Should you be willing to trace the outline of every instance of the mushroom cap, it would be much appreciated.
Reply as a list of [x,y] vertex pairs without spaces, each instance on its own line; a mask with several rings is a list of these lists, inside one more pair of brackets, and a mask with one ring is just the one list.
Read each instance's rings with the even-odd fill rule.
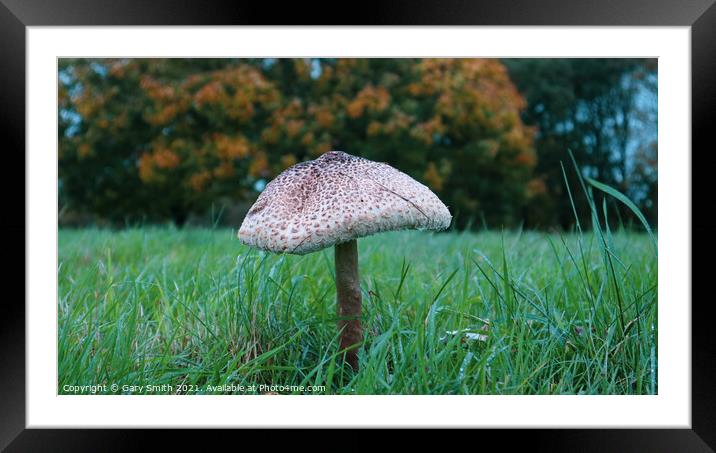
[[304,254],[379,232],[407,229],[445,230],[449,226],[452,218],[447,208],[429,188],[385,163],[379,163],[338,151],[330,151],[315,160],[300,163],[286,169],[267,185],[247,214],[238,232],[238,238],[244,244],[272,252]]

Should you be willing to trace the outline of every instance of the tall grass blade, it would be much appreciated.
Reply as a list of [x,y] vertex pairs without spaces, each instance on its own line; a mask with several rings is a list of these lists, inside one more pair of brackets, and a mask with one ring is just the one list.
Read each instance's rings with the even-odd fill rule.
[[652,230],[643,214],[639,209],[628,197],[617,190],[607,185],[590,178],[586,178],[589,183],[594,187],[612,196],[624,204],[635,214],[647,231],[656,251],[658,251],[657,242],[652,231]]

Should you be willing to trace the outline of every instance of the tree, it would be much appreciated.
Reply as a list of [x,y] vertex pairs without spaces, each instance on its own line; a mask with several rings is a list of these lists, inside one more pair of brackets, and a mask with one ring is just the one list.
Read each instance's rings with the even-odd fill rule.
[[526,105],[499,60],[461,59],[61,59],[59,71],[60,89],[59,122],[61,202],[115,223],[143,219],[151,221],[171,219],[179,224],[221,199],[250,201],[266,182],[288,166],[335,148],[389,163],[431,186],[451,208],[460,227],[474,220],[496,226],[517,224],[530,192],[537,186],[531,181],[536,159],[532,144],[534,129],[524,125],[519,115]]
[[266,74],[285,95],[283,106],[277,110],[262,134],[271,158],[278,160],[273,164],[287,164],[316,157],[325,151],[337,149],[364,156],[370,159],[388,162],[428,185],[449,205],[456,216],[456,225],[462,227],[475,220],[484,220],[494,226],[517,224],[535,159],[532,143],[533,129],[523,126],[519,111],[525,107],[525,102],[511,82],[503,65],[497,60],[459,59],[315,59],[311,60],[281,60],[267,65]]
[[190,213],[202,211],[219,196],[247,197],[251,190],[252,175],[269,176],[261,163],[266,160],[257,131],[278,105],[281,95],[256,67],[234,60],[226,61],[207,59],[163,59],[157,60],[125,59],[119,60],[60,60],[60,178],[68,203],[114,221],[171,219],[181,225]]
[[[656,95],[656,61],[641,59],[505,59],[511,78],[526,97],[528,105],[522,116],[524,122],[537,128],[535,146],[538,157],[535,179],[543,182],[545,193],[530,200],[528,224],[535,226],[558,224],[567,229],[575,222],[571,203],[566,193],[561,163],[564,163],[580,219],[588,223],[590,215],[588,204],[579,186],[568,151],[572,151],[585,176],[592,177],[619,189],[637,201],[647,198],[642,192],[649,188],[638,182],[629,164],[634,161],[636,149],[656,138],[655,117],[640,123],[636,120],[644,109],[657,106],[655,100],[644,106],[642,101],[645,96]],[[621,211],[618,215],[629,216],[630,211]]]

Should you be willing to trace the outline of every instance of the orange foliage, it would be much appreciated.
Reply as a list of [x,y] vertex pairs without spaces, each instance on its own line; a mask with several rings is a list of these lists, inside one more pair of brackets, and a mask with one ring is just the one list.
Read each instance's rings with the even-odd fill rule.
[[147,119],[150,124],[157,125],[164,125],[168,123],[174,119],[179,112],[178,106],[169,104],[165,106],[152,114],[148,114]]
[[92,149],[88,143],[83,143],[78,146],[78,147],[77,151],[80,158],[83,158],[88,156],[92,153]]
[[322,142],[312,149],[312,154],[315,156],[319,156],[329,151],[331,151],[332,147],[331,143],[329,142]]
[[156,180],[156,169],[164,169],[162,170],[172,169],[178,166],[181,160],[177,154],[168,148],[157,147],[152,152],[144,153],[139,157],[138,167],[140,179],[144,182],[152,182]]
[[297,159],[295,155],[289,153],[282,156],[280,160],[281,162],[282,169],[284,169],[292,166],[296,164],[297,163]]
[[517,155],[515,159],[515,163],[520,166],[530,167],[531,168],[535,166],[537,161],[536,154],[531,150],[523,150]]
[[427,183],[430,188],[436,191],[442,190],[443,186],[443,178],[439,173],[436,166],[433,162],[428,162],[427,168],[424,173],[423,178]]
[[194,192],[202,192],[210,179],[211,175],[207,170],[203,170],[190,176],[188,181],[188,185],[192,188]]
[[526,186],[526,195],[528,199],[533,198],[537,196],[542,195],[547,193],[547,187],[544,180],[541,176],[540,178],[535,178],[529,181]]
[[[526,106],[526,102],[509,78],[504,66],[497,59],[425,59],[419,64],[420,82],[411,84],[407,89],[413,96],[437,96],[436,111],[446,122],[457,128],[464,128],[476,125],[495,130],[510,130],[520,126],[519,112]],[[521,148],[532,145],[525,142],[509,145]]]
[[146,92],[150,98],[156,101],[164,101],[171,100],[176,94],[176,92],[172,86],[168,85],[164,85],[155,79],[148,75],[143,75],[140,80],[140,85]]
[[415,117],[412,116],[405,113],[401,110],[395,110],[392,114],[388,120],[384,125],[382,129],[383,134],[392,135],[399,131],[409,129],[415,121]]
[[348,115],[352,118],[357,118],[363,115],[365,105],[363,101],[359,99],[357,99],[348,104],[346,111]]
[[439,116],[436,116],[427,121],[418,124],[413,127],[410,132],[410,135],[417,140],[427,145],[433,144],[434,136],[445,131],[445,128]]
[[115,60],[110,62],[108,70],[108,73],[112,76],[116,78],[123,78],[126,73],[127,67],[129,64],[129,60]]
[[370,137],[378,135],[381,131],[382,127],[380,123],[376,121],[373,121],[368,124],[366,131],[366,134]]
[[268,159],[267,155],[263,152],[257,152],[249,164],[249,174],[257,178],[261,177],[265,177],[269,176],[269,168]]
[[229,136],[221,134],[214,134],[214,140],[217,150],[218,156],[223,159],[229,159],[244,158],[248,156],[250,152],[250,145],[245,136]]
[[351,118],[357,118],[363,115],[366,110],[378,112],[384,111],[388,106],[390,102],[390,95],[385,87],[375,87],[372,85],[368,85],[359,92],[355,98],[348,104],[346,112]]
[[310,78],[311,68],[311,64],[310,59],[298,59],[294,61],[294,68],[300,80],[307,80]]
[[315,138],[313,132],[309,132],[305,134],[304,133],[303,139],[302,137],[301,143],[305,146],[309,146],[313,144],[315,140]]
[[153,161],[157,168],[164,169],[170,169],[174,168],[178,166],[180,162],[179,156],[172,151],[168,149],[164,148],[165,149],[159,149],[154,151],[153,156]]
[[229,162],[223,162],[218,166],[213,171],[214,176],[221,178],[228,178],[234,176],[235,170],[233,164]]
[[315,112],[315,117],[317,124],[321,127],[325,129],[330,128],[334,123],[335,117],[330,111],[327,107],[322,107]]
[[534,135],[534,129],[525,127],[515,126],[505,135],[506,144],[511,148],[524,150],[532,147]]
[[297,136],[301,130],[304,124],[304,122],[300,120],[289,120],[286,124],[286,132],[288,138],[293,138]]
[[264,129],[261,134],[261,139],[264,143],[269,144],[275,144],[279,141],[280,135],[280,131],[277,125],[272,126]]
[[218,81],[212,81],[205,85],[195,93],[194,100],[199,108],[200,108],[207,104],[218,104],[226,94],[222,84]]
[[144,182],[149,182],[153,179],[154,175],[154,169],[152,156],[148,153],[144,153],[139,157],[138,167],[140,179]]

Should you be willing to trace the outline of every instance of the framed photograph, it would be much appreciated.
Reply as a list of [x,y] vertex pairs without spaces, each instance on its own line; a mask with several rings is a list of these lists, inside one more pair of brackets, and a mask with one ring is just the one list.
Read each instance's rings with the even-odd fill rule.
[[129,448],[141,428],[529,428],[528,444],[552,450],[710,451],[714,444],[714,341],[709,328],[708,303],[692,297],[692,243],[716,227],[705,215],[693,222],[695,182],[708,182],[708,165],[693,165],[691,150],[705,139],[715,97],[713,64],[716,12],[713,1],[654,4],[637,1],[591,5],[552,1],[536,10],[529,2],[437,8],[425,3],[364,18],[370,25],[282,25],[291,22],[315,24],[317,17],[286,10],[276,17],[258,9],[206,7],[156,4],[60,1],[50,5],[2,0],[2,110],[8,147],[27,171],[10,171],[3,182],[9,195],[25,187],[24,207],[12,196],[3,226],[8,238],[25,234],[25,297],[3,315],[2,446],[11,450]]

